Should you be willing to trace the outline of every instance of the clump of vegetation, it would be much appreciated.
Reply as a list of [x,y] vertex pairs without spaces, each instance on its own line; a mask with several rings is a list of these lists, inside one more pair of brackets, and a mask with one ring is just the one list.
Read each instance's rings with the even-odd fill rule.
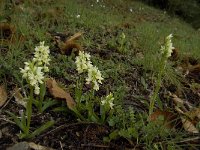
[[[199,59],[199,33],[188,25],[178,19],[169,17],[165,12],[157,10],[138,2],[129,0],[126,4],[122,0],[100,1],[62,0],[58,1],[52,0],[45,0],[9,1],[3,0],[1,4],[0,11],[3,15],[0,19],[0,65],[0,82],[4,83],[0,87],[0,134],[1,141],[0,150],[13,145],[13,141],[24,141],[43,145],[47,147],[64,149],[75,148],[109,148],[118,149],[122,147],[148,149],[178,149],[199,147],[199,108],[196,102],[199,98]],[[34,52],[33,47],[40,42]],[[172,43],[172,36],[173,32],[173,46]]]
[[[25,81],[29,84],[28,85],[30,91],[27,102],[26,103],[26,110],[24,114],[23,110],[20,117],[20,119],[14,114],[10,112],[7,113],[14,119],[14,120],[16,124],[22,131],[19,135],[20,138],[32,138],[45,130],[50,127],[54,124],[54,121],[50,121],[46,123],[39,128],[35,130],[35,131],[31,133],[30,130],[32,111],[33,110],[32,106],[33,102],[37,107],[39,111],[39,112],[43,112],[44,108],[44,104],[43,102],[45,95],[46,88],[45,85],[45,80],[44,73],[49,71],[48,65],[50,60],[49,55],[50,51],[48,46],[44,46],[44,42],[41,42],[40,45],[35,48],[34,58],[30,61],[29,62],[25,62],[25,66],[24,69],[20,68],[21,69],[22,77],[27,80]],[[37,94],[38,96],[39,97],[34,98],[34,92],[36,96]],[[47,104],[46,102],[46,105],[51,106]]]
[[185,20],[193,25],[193,27],[198,28],[196,29],[200,28],[199,23],[200,25],[200,1],[198,0],[159,0],[161,1],[153,0],[141,0],[157,7],[160,7],[161,9],[165,9],[171,13],[172,14],[178,15],[182,17]]

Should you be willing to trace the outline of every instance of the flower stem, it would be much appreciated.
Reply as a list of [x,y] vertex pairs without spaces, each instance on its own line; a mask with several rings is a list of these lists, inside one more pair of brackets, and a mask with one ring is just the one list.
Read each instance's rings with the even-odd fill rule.
[[44,83],[40,85],[40,89],[39,100],[39,112],[42,113],[43,111],[43,104],[44,98],[46,91],[46,87],[45,83]]
[[157,80],[156,85],[155,91],[154,92],[151,98],[150,99],[149,114],[150,116],[153,112],[153,111],[156,99],[161,86],[162,77],[164,72],[166,59],[163,58],[161,61],[161,63],[159,71]]
[[74,107],[73,111],[76,115],[77,117],[83,121],[87,120],[80,114],[80,112],[75,108]]
[[101,108],[101,123],[104,123],[105,122],[106,110],[104,107],[106,107],[102,105],[100,106]]
[[30,86],[30,95],[26,108],[27,122],[26,130],[27,128],[26,133],[27,137],[28,136],[30,128],[30,125],[32,113],[32,109],[33,95],[33,88],[34,87]]

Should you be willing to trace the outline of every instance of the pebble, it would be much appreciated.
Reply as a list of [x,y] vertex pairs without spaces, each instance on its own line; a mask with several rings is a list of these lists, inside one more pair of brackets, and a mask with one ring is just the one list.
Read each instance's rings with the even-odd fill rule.
[[16,144],[15,144],[12,146],[6,149],[9,150],[29,150],[29,143],[25,142],[21,142]]

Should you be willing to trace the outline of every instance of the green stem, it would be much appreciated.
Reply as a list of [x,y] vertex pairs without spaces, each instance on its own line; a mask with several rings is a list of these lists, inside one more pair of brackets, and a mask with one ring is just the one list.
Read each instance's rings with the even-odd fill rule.
[[80,112],[75,108],[74,107],[73,111],[76,115],[77,117],[83,121],[87,120],[80,114]]
[[42,108],[43,106],[42,103],[43,105],[43,100],[41,98],[39,101],[39,112],[42,113],[43,112]]
[[81,97],[83,93],[83,87],[84,81],[83,77],[80,77],[79,79],[79,83],[78,81],[77,86],[79,90],[78,103],[81,104]]
[[46,91],[46,87],[45,83],[44,83],[40,85],[40,89],[39,100],[39,112],[42,113],[43,111],[43,104],[44,98]]
[[33,95],[33,88],[34,87],[30,86],[30,97],[27,103],[26,110],[27,120],[26,133],[24,134],[28,135],[29,134],[30,126],[31,119],[32,113],[32,109]]
[[101,106],[100,105],[101,109],[101,123],[104,123],[105,121],[106,111],[104,107],[106,107],[100,104]]
[[89,99],[90,100],[86,101],[86,105],[88,112],[88,117],[86,117],[90,120],[94,122],[98,122],[99,121],[99,117],[95,114],[94,110],[93,106],[94,108],[94,103],[93,103],[95,96],[94,98],[95,92],[93,89],[90,91]]
[[154,106],[155,105],[155,101],[156,99],[161,86],[162,77],[164,72],[166,59],[162,59],[161,62],[161,63],[158,75],[156,86],[155,90],[151,98],[150,99],[149,114],[150,116],[153,112]]
[[121,39],[120,44],[120,52],[124,52],[123,49],[124,43],[124,39]]

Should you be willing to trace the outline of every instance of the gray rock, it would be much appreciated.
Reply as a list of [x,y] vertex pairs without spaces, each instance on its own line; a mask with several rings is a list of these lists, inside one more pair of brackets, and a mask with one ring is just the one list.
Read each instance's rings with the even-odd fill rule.
[[25,142],[21,142],[19,143],[18,143],[6,149],[7,150],[29,150],[29,143]]

